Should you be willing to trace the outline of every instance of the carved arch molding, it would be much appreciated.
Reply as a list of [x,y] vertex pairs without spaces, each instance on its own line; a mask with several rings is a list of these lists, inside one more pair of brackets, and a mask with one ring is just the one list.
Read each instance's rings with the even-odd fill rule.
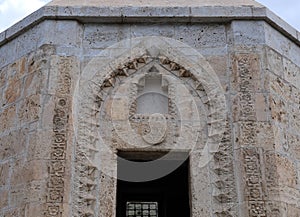
[[[207,216],[204,206],[209,206],[211,215],[224,216],[237,216],[235,205],[237,204],[233,165],[233,155],[231,145],[229,128],[226,120],[227,114],[225,96],[218,78],[212,68],[200,54],[192,48],[178,41],[169,38],[157,37],[143,37],[120,42],[106,49],[107,56],[101,55],[91,60],[84,69],[80,78],[74,95],[73,106],[74,131],[76,138],[72,165],[73,169],[72,190],[72,216],[115,216],[116,175],[116,154],[118,150],[144,150],[178,152],[186,152],[190,153],[191,171],[191,193],[192,216]],[[150,98],[167,94],[162,99],[163,103],[168,102],[167,109],[161,109],[166,112],[148,114],[143,112],[143,108],[138,108],[141,93],[145,95],[146,80],[152,78],[160,83],[149,90]],[[205,199],[201,203],[201,190],[204,177],[209,177],[209,200]]]

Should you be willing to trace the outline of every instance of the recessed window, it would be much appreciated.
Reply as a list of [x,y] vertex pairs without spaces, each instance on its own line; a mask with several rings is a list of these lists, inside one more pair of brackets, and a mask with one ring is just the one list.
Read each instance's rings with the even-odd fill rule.
[[[174,153],[174,155],[169,158],[165,157],[167,153],[143,152],[119,152],[118,167],[117,196],[117,217],[186,217],[190,217],[189,196],[189,171],[189,158],[180,158],[187,155]],[[135,162],[137,164],[156,161],[153,165],[153,167],[132,167],[123,160]],[[159,176],[159,179],[155,172],[160,171],[169,171],[163,169],[168,168],[173,165],[174,169],[170,171],[163,176]],[[144,177],[151,175],[153,172],[153,180],[149,176],[145,181],[141,181],[140,177],[136,174],[142,175]],[[138,179],[128,179],[129,176]],[[162,161],[160,157],[164,158]],[[127,178],[125,180],[121,178]]]

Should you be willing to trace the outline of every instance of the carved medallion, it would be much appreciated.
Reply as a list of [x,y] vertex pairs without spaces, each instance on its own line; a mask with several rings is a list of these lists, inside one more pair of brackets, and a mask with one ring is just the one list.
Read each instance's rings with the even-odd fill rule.
[[167,124],[165,116],[161,114],[152,114],[149,119],[149,122],[150,132],[142,137],[144,141],[150,144],[155,145],[160,143],[163,142],[166,137]]

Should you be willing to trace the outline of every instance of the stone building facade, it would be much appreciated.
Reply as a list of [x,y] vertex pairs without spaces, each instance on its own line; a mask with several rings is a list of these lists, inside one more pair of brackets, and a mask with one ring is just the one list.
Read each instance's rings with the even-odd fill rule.
[[[228,217],[232,216],[253,217],[300,217],[300,33],[291,27],[266,8],[253,0],[192,0],[183,1],[141,0],[111,1],[101,0],[79,1],[55,0],[0,34],[0,217],[110,217],[131,216],[128,210],[122,214],[118,209],[120,186],[118,179],[130,182],[144,182],[170,174],[183,162],[187,162],[188,215],[192,217],[209,216]],[[141,171],[141,175],[121,169],[122,163],[155,162],[151,177]],[[156,172],[165,167],[162,162],[177,162],[162,174]],[[160,216],[167,216],[168,211]],[[158,216],[147,214],[141,216]]]

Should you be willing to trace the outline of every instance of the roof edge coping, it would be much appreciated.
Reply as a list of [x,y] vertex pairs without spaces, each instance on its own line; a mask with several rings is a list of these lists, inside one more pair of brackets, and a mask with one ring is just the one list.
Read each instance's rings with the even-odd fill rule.
[[134,7],[130,6],[122,7],[99,7],[83,6],[66,7],[46,5],[9,28],[0,34],[0,46],[7,43],[36,25],[45,20],[76,20],[83,23],[136,23],[141,22],[160,23],[165,22],[169,23],[180,22],[194,23],[223,22],[229,22],[235,20],[262,20],[266,22],[300,46],[300,32],[283,20],[281,18],[264,6],[260,7],[248,6],[237,7],[233,6],[211,6],[189,7]]

